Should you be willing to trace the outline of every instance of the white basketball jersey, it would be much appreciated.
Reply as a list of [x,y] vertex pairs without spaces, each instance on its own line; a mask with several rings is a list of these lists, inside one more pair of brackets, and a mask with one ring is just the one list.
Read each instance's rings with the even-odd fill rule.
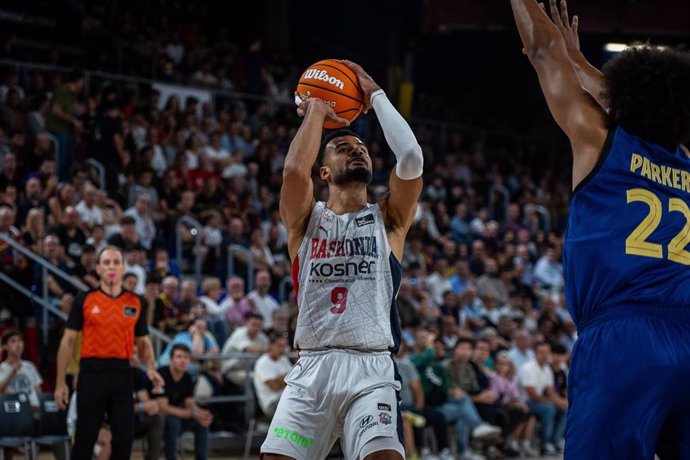
[[297,292],[297,300],[299,309],[294,347],[305,350],[312,349],[338,348],[371,351],[397,350],[400,338],[400,328],[395,299],[400,285],[401,273],[400,264],[392,254],[388,241],[382,213],[378,204],[369,205],[357,212],[339,215],[326,208],[325,203],[319,201],[313,209],[306,233],[293,264],[293,279]]

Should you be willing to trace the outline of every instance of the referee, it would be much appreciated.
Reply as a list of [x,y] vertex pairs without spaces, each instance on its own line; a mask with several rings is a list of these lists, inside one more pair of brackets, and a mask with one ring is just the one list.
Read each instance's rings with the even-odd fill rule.
[[148,377],[156,388],[163,387],[163,378],[155,371],[153,351],[146,322],[146,302],[141,297],[123,289],[124,259],[122,251],[115,246],[106,246],[98,255],[96,270],[100,278],[99,288],[80,294],[75,298],[58,351],[57,376],[55,400],[60,409],[66,409],[69,396],[65,375],[77,334],[82,330],[82,340],[80,370],[77,386],[77,424],[72,456],[75,460],[90,459],[101,426],[107,412],[112,434],[112,460],[129,460],[133,438],[133,387],[129,359],[133,352],[135,340],[140,354],[141,361],[146,364]]

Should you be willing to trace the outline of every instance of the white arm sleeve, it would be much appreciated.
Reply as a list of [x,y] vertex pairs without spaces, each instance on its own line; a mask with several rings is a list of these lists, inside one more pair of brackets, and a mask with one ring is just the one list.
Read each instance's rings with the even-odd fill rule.
[[417,141],[411,129],[405,120],[394,107],[388,99],[383,90],[378,90],[371,94],[371,102],[381,125],[386,141],[396,157],[397,161],[396,168],[396,173],[401,179],[408,180],[416,179],[422,175],[423,171],[423,157],[422,150]]

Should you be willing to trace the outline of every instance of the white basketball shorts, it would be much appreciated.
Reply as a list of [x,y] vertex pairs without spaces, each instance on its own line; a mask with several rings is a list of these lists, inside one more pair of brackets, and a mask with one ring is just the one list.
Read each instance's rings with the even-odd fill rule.
[[[285,379],[287,385],[282,395],[265,441],[261,448],[261,454],[272,453],[288,456],[298,460],[314,460],[326,458],[335,442],[339,437],[345,458],[349,460],[359,460],[364,448],[364,455],[381,450],[396,450],[405,458],[402,435],[402,426],[396,393],[402,388],[392,357],[389,352],[363,352],[333,349],[321,351],[300,351],[300,358]],[[376,438],[375,448],[364,446]]]

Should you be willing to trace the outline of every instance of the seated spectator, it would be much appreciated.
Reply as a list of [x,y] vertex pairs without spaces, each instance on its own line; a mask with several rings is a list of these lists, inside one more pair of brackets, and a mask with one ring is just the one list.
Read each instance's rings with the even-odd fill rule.
[[139,241],[147,250],[150,250],[152,243],[156,236],[156,227],[153,220],[151,206],[151,199],[149,195],[145,193],[140,193],[135,199],[133,206],[124,211],[123,216],[131,216],[135,222],[135,226]]
[[197,295],[197,284],[194,278],[186,277],[181,280],[180,284],[179,307],[183,315],[188,315],[193,307],[199,304],[199,299]]
[[137,231],[135,218],[130,215],[123,215],[120,219],[120,231],[113,234],[107,238],[108,244],[116,246],[124,250],[127,246],[131,245],[133,246],[139,243],[139,236]]
[[41,254],[42,242],[46,234],[45,223],[45,213],[39,208],[33,208],[28,211],[25,222],[22,235],[25,245],[35,253]]
[[[405,432],[405,444],[406,452],[412,456],[416,454],[416,447],[420,448],[422,456],[429,457],[430,449],[425,443],[422,428],[426,426],[432,426],[439,451],[448,451],[449,446],[447,426],[442,413],[436,408],[426,404],[423,390],[419,373],[407,354],[408,345],[403,341],[395,358],[402,381],[402,388],[400,394],[401,401],[400,408],[402,412],[403,424]],[[411,429],[413,433],[412,437],[408,434]]]
[[59,239],[60,243],[64,249],[66,257],[71,261],[77,261],[81,255],[83,245],[86,244],[86,236],[81,227],[81,220],[76,210],[73,206],[68,206],[64,209],[64,213],[60,224],[55,225],[50,228],[48,232],[56,235]]
[[517,385],[514,380],[515,374],[515,369],[507,352],[500,352],[495,362],[496,372],[491,375],[491,389],[497,397],[497,422],[502,427],[503,444],[505,453],[512,456],[517,455],[532,457],[539,456],[539,452],[535,451],[531,445],[536,419],[529,412],[529,408],[520,394]]
[[566,417],[566,411],[559,407],[560,399],[555,395],[554,384],[554,375],[549,363],[551,355],[551,346],[545,342],[541,342],[535,345],[535,359],[524,365],[519,370],[517,380],[523,396],[526,400],[531,412],[535,414],[540,422],[540,437],[543,453],[550,455],[557,453],[555,445],[560,444],[564,433]]
[[226,313],[230,305],[226,303],[222,304],[218,303],[222,295],[221,282],[217,277],[210,277],[202,280],[202,291],[204,295],[199,297],[199,301],[203,303],[205,307],[208,319],[208,328],[216,338],[219,344],[224,344],[228,334],[225,318]]
[[[267,336],[262,332],[263,316],[253,313],[249,313],[246,318],[246,326],[239,327],[232,333],[222,349],[222,355],[241,352],[248,353],[264,353],[268,347],[269,341]],[[238,358],[228,358],[223,361],[221,369],[223,374],[229,382],[228,383],[234,384],[234,388],[229,388],[229,391],[233,391],[243,392],[245,380],[247,376],[247,369],[245,360]]]
[[[59,269],[67,273],[71,272],[71,267],[64,255],[64,251],[57,236],[53,234],[49,234],[44,238],[43,245],[43,252],[42,256],[48,261]],[[57,299],[66,293],[70,293],[74,294],[76,290],[74,286],[67,281],[60,277],[48,273],[48,287],[50,296]],[[37,285],[41,285],[43,275],[40,265],[34,266],[34,278]]]
[[32,362],[21,359],[24,351],[24,341],[20,332],[13,329],[8,329],[2,334],[1,343],[2,349],[7,355],[6,359],[0,363],[0,393],[5,394],[12,394],[23,393],[28,396],[31,406],[37,411],[40,407],[39,395],[41,391],[41,385],[43,381],[40,374],[35,366]]
[[193,431],[195,440],[195,455],[197,459],[208,459],[208,429],[213,419],[212,413],[197,406],[194,400],[194,385],[192,377],[187,371],[190,363],[191,353],[190,348],[183,344],[176,344],[171,348],[169,365],[158,370],[165,382],[165,395],[158,400],[160,405],[161,411],[165,416],[165,428],[164,432],[165,444],[165,460],[175,460],[178,439],[182,431]]
[[155,303],[155,311],[153,320],[153,324],[160,330],[171,337],[181,331],[187,320],[186,315],[183,315],[178,302],[178,293],[179,283],[177,278],[173,276],[166,276],[161,283],[161,292]]
[[26,182],[25,187],[24,198],[19,201],[17,208],[17,225],[24,226],[28,214],[31,209],[37,209],[42,211],[44,216],[49,209],[46,201],[42,199],[42,186],[39,178],[35,177],[31,177]]
[[135,352],[130,360],[132,373],[134,404],[134,435],[135,439],[144,437],[147,442],[147,451],[144,457],[145,460],[156,460],[159,458],[163,436],[165,421],[165,417],[161,411],[159,400],[153,398],[151,393],[153,389],[151,383],[142,369],[139,362],[137,353]]
[[292,368],[292,364],[286,355],[288,347],[287,334],[271,334],[269,344],[267,351],[259,357],[254,366],[254,373],[253,377],[257,400],[262,411],[267,417],[272,417],[275,413],[279,400],[286,385],[285,378]]
[[[202,369],[207,368],[203,364],[208,361],[201,362],[197,359],[200,355],[218,353],[219,349],[218,345],[212,334],[207,329],[207,321],[201,317],[203,314],[203,306],[194,310],[193,317],[187,330],[181,332],[175,335],[172,340],[161,354],[158,362],[160,366],[167,366],[171,358],[171,350],[178,344],[182,344],[190,349],[192,360],[189,365],[187,371],[196,379]],[[207,362],[211,365],[214,363]]]
[[125,269],[125,273],[133,273],[136,277],[136,283],[134,291],[131,291],[139,295],[143,295],[145,291],[145,286],[147,274],[145,268],[147,264],[146,259],[146,252],[144,248],[141,244],[134,244],[132,245],[127,245],[124,249]]
[[[283,307],[273,311],[272,318],[272,327],[264,332],[269,336],[272,334],[287,334],[289,331],[289,314],[287,308]],[[290,348],[291,346],[289,343],[288,345]]]
[[230,331],[246,324],[246,319],[248,314],[256,312],[252,303],[245,295],[245,284],[243,279],[238,276],[232,276],[226,281],[227,296],[221,304],[221,308],[226,311],[225,317]]
[[83,224],[90,229],[95,225],[104,225],[104,211],[97,205],[98,191],[95,186],[90,183],[86,183],[82,191],[82,200],[77,204],[75,208],[79,215]]
[[154,252],[154,257],[150,268],[151,272],[155,273],[162,279],[168,276],[180,277],[180,272],[176,262],[170,259],[167,249],[163,248],[157,248]]
[[74,265],[71,270],[71,275],[84,283],[91,288],[94,289],[98,288],[99,284],[99,277],[96,271],[97,252],[95,247],[87,243],[83,247],[81,256],[78,263]]
[[510,358],[517,370],[519,371],[524,364],[533,360],[534,358],[534,353],[530,346],[530,336],[529,332],[523,329],[519,329],[515,334],[513,347],[508,352]]
[[138,278],[136,274],[130,271],[123,276],[123,289],[132,292],[136,292],[138,282]]
[[264,327],[269,330],[272,326],[272,312],[280,308],[280,306],[276,300],[268,293],[271,286],[271,278],[270,273],[266,270],[260,270],[256,272],[255,278],[254,289],[247,295],[247,299],[252,303],[257,314],[261,315],[264,319]]

